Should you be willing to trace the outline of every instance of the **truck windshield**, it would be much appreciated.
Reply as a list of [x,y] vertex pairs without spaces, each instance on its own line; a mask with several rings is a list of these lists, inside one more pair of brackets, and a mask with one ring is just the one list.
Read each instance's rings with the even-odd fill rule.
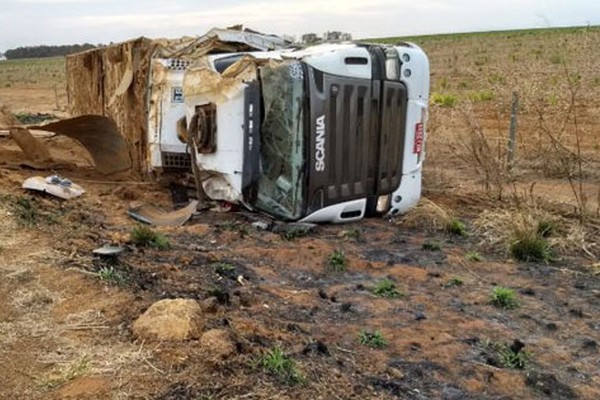
[[258,184],[256,207],[270,214],[289,220],[295,220],[301,216],[304,197],[304,160],[305,148],[303,131],[304,125],[304,112],[303,108],[304,90],[304,73],[301,63],[296,60],[287,60],[280,63],[272,64],[262,67],[260,73],[264,111],[264,115],[261,127],[261,144],[260,165],[261,171]]

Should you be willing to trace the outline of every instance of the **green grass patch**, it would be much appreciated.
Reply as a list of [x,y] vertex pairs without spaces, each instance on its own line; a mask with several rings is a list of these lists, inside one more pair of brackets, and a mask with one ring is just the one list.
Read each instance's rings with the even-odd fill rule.
[[126,275],[122,272],[117,270],[112,266],[108,267],[103,267],[97,272],[98,276],[101,281],[112,285],[121,286],[127,283]]
[[327,258],[327,265],[330,270],[334,272],[345,272],[347,269],[347,262],[345,254],[342,250],[336,250]]
[[149,227],[145,225],[137,225],[132,229],[131,234],[131,241],[134,245],[142,247],[150,247],[155,248],[159,250],[164,250],[169,248],[170,244],[168,240],[164,234],[155,231]]
[[275,347],[267,352],[258,359],[258,364],[264,372],[268,373],[274,376],[283,383],[293,385],[305,382],[305,378],[297,368],[294,360],[287,356],[281,348]]
[[459,287],[464,285],[464,281],[462,278],[458,277],[454,277],[450,279],[444,284],[444,287],[448,288]]
[[438,241],[429,240],[425,242],[424,242],[422,246],[422,249],[428,251],[441,251],[441,243]]
[[350,229],[346,229],[341,232],[341,236],[348,239],[353,239],[357,240],[361,238],[361,233],[359,229],[355,228],[348,228]]
[[466,226],[464,222],[457,218],[452,218],[448,223],[446,227],[446,231],[451,234],[459,236],[464,236],[462,237],[468,236],[468,232]]
[[311,230],[309,227],[297,226],[295,227],[289,227],[284,231],[280,234],[283,239],[287,241],[292,241],[296,239],[304,237],[309,236]]
[[42,224],[51,225],[59,224],[63,215],[64,210],[57,211],[45,208],[43,206],[36,198],[24,195],[12,195],[8,195],[0,196],[1,201],[6,204],[8,209],[19,225],[25,227],[38,227]]
[[557,224],[555,221],[549,220],[541,220],[538,222],[537,231],[538,235],[544,238],[550,237],[551,236],[556,233],[557,229]]
[[504,287],[498,287],[494,288],[490,297],[490,303],[495,306],[499,308],[506,309],[513,309],[518,308],[520,304],[518,303],[516,292],[512,289]]
[[432,93],[430,99],[431,103],[437,105],[442,106],[440,107],[450,108],[454,107],[458,102],[458,98],[456,96],[448,94]]
[[484,258],[481,254],[476,251],[471,251],[467,253],[466,253],[465,257],[468,261],[475,262],[480,262],[484,260]]
[[473,92],[468,95],[469,99],[474,102],[481,102],[490,101],[496,98],[494,92],[487,90],[477,92]]
[[373,294],[379,297],[390,298],[397,298],[405,296],[397,287],[395,283],[391,280],[386,278],[379,281],[377,285],[372,289]]
[[542,236],[537,232],[528,232],[525,231],[516,233],[515,239],[509,246],[509,252],[517,260],[528,262],[550,262],[553,258],[553,253],[550,245],[546,238]]
[[518,347],[508,345],[504,343],[486,340],[483,344],[483,347],[494,352],[498,357],[499,364],[504,368],[513,369],[525,369],[530,362],[533,355],[529,352],[522,349],[523,344]]
[[379,330],[373,331],[362,330],[358,336],[358,340],[360,344],[373,348],[382,348],[387,346],[388,342],[383,335]]
[[235,272],[237,268],[233,265],[229,263],[223,262],[219,262],[217,263],[210,264],[210,267],[219,275],[224,276],[228,276]]

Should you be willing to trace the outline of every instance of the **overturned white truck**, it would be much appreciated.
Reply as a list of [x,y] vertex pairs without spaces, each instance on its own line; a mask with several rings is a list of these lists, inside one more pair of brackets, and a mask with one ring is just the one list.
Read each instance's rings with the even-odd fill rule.
[[[69,101],[73,115],[104,115],[115,121],[126,142],[133,168],[145,174],[194,171],[199,185],[210,199],[237,203],[284,220],[312,222],[346,222],[369,216],[403,213],[416,204],[421,195],[421,178],[429,88],[429,68],[427,56],[416,45],[405,43],[390,45],[354,43],[324,44],[306,48],[293,48],[279,38],[250,31],[214,29],[203,37],[176,41],[153,41],[142,39],[70,56],[67,61]],[[92,86],[82,90],[81,85],[86,82]]]

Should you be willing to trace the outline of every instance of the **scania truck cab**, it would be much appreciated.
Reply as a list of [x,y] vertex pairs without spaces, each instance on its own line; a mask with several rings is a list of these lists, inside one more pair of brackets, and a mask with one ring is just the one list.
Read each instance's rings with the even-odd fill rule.
[[[205,56],[199,63],[174,59],[156,59],[154,73],[162,68],[161,79],[152,79],[148,125],[151,168],[157,171],[188,169],[193,159],[202,176],[202,186],[209,198],[236,203],[286,221],[323,222],[347,222],[371,216],[402,214],[417,204],[421,194],[421,181],[429,91],[429,64],[426,55],[418,46],[408,43],[393,45],[344,43],[318,45],[306,48],[256,52],[214,54]],[[190,146],[189,135],[196,135],[196,146]]]

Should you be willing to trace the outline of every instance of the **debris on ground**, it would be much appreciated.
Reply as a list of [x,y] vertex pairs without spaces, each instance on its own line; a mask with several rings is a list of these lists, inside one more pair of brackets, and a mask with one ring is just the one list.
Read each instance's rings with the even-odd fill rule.
[[137,221],[156,226],[181,226],[190,219],[193,213],[197,211],[198,201],[193,199],[186,207],[170,212],[168,212],[156,206],[149,204],[144,204],[130,208],[127,214]]
[[103,257],[115,257],[117,256],[124,251],[124,248],[120,246],[109,245],[105,245],[101,247],[93,250],[92,254],[97,255]]
[[199,338],[203,327],[202,311],[201,307],[195,300],[189,299],[165,299],[155,303],[142,314],[133,324],[132,329],[135,336],[143,340],[158,340],[181,341]]
[[65,200],[73,199],[82,195],[86,192],[81,186],[74,183],[68,179],[57,175],[53,175],[45,178],[38,176],[28,178],[22,183],[22,188],[25,189],[43,192]]
[[17,144],[21,149],[28,160],[37,164],[46,165],[51,164],[53,161],[48,149],[41,141],[34,137],[28,129],[19,127],[10,128],[10,136]]

